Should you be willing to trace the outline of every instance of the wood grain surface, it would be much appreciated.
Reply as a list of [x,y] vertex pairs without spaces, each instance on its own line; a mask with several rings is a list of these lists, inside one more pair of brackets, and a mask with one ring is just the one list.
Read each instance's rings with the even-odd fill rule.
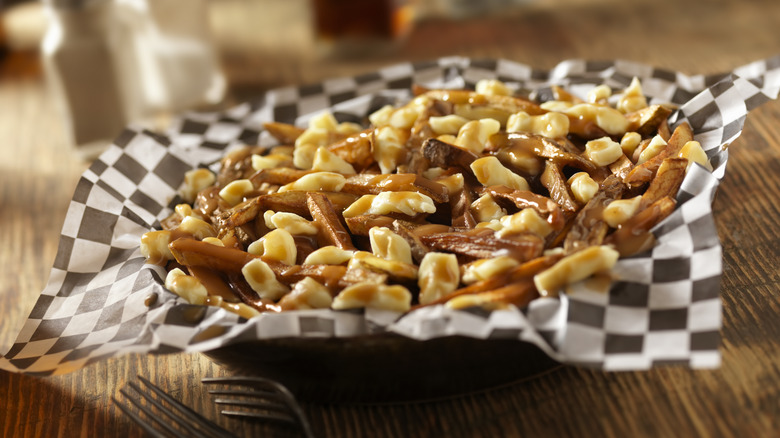
[[[716,370],[692,370],[671,366],[644,372],[610,373],[564,366],[536,377],[478,393],[419,403],[357,405],[305,403],[304,408],[318,437],[648,436],[653,437],[721,436],[770,437],[780,435],[780,287],[779,261],[780,173],[780,102],[773,101],[750,113],[742,137],[731,146],[727,175],[715,199],[714,212],[724,251],[722,366]],[[557,0],[530,2],[516,10],[459,22],[433,18],[420,22],[396,50],[381,56],[337,60],[320,58],[305,43],[305,25],[290,7],[306,6],[304,0],[259,2],[224,0],[212,2],[214,34],[220,48],[235,101],[250,98],[273,86],[306,83],[341,75],[353,75],[401,60],[420,60],[449,55],[505,58],[548,69],[566,58],[625,59],[692,74],[720,73],[758,59],[780,54],[780,5],[777,1]],[[32,54],[10,54],[0,66],[0,290],[0,352],[8,349],[45,283],[55,255],[62,223],[78,178],[89,164],[78,160],[65,139],[64,127]],[[245,423],[220,417],[199,382],[201,377],[222,375],[226,372],[200,355],[179,354],[163,356],[132,355],[102,362],[67,375],[39,379],[0,371],[0,437],[39,437],[142,436],[141,431],[121,415],[110,399],[126,381],[140,373],[240,436],[290,436],[295,431],[272,425]],[[290,19],[286,28],[304,32],[285,38],[284,26],[263,28],[255,24],[277,8]]]

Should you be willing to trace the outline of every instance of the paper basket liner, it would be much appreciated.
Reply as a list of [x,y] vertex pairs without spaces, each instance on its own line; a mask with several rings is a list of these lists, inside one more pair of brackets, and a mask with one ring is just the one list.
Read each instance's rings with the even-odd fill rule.
[[[130,353],[196,352],[250,340],[289,337],[345,337],[387,331],[422,340],[451,335],[462,335],[484,339],[515,339],[535,344],[559,362],[613,370],[638,370],[672,362],[696,368],[718,367],[720,359],[721,304],[719,294],[721,251],[711,209],[714,193],[725,172],[729,144],[740,135],[748,111],[777,96],[780,88],[780,56],[755,62],[723,75],[692,76],[625,61],[596,62],[571,59],[546,72],[509,60],[483,60],[453,57],[426,62],[397,64],[374,72],[305,86],[274,89],[260,99],[217,113],[195,113],[182,116],[165,135],[129,128],[88,168],[78,183],[63,226],[58,252],[47,284],[10,350],[0,360],[0,369],[42,376],[69,372],[104,359]],[[527,308],[489,312],[454,310],[439,306],[423,308],[404,315],[370,309],[355,311],[314,310],[264,314],[247,321],[220,308],[192,306],[163,288],[164,268],[145,263],[139,249],[140,236],[159,225],[181,199],[176,195],[187,169],[215,165],[227,149],[244,144],[273,145],[272,137],[263,131],[263,123],[275,120],[303,126],[312,115],[328,108],[339,121],[363,121],[368,114],[386,104],[402,103],[410,99],[412,83],[434,88],[472,88],[479,79],[496,78],[519,90],[542,96],[554,85],[561,85],[583,97],[594,85],[605,84],[620,93],[637,76],[650,103],[670,102],[680,106],[669,118],[671,126],[687,120],[710,158],[714,173],[694,165],[680,188],[677,210],[653,230],[659,242],[650,252],[619,260],[614,270],[616,278],[607,294],[589,289],[585,281],[558,299],[544,298],[533,301]],[[151,309],[143,301],[153,291],[160,297]]]

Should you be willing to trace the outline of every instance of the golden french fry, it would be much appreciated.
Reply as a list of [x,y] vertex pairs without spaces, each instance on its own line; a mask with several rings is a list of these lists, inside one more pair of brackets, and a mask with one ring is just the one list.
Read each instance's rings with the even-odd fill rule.
[[674,197],[683,181],[688,163],[688,160],[684,158],[666,158],[661,163],[657,171],[656,176],[650,183],[646,191],[642,196],[638,209],[640,211],[644,209],[658,200],[667,197]]
[[263,169],[252,175],[249,179],[252,183],[254,187],[259,187],[264,183],[275,185],[285,185],[295,181],[305,175],[312,173],[312,171],[306,170],[301,170],[285,167]]
[[388,215],[369,214],[363,215],[345,218],[348,227],[351,233],[356,236],[368,236],[369,230],[374,227],[390,227],[395,219]]
[[642,252],[652,248],[655,242],[655,236],[649,231],[655,226],[672,213],[677,203],[671,197],[665,197],[656,201],[633,216],[625,222],[613,233],[605,239],[604,243],[615,247],[622,257],[628,256]]
[[373,140],[374,133],[373,129],[369,129],[358,134],[353,135],[328,146],[328,150],[352,165],[355,170],[359,172],[368,168],[375,162],[372,151],[374,139]]
[[333,204],[327,196],[321,193],[315,192],[309,192],[307,195],[307,207],[315,223],[320,231],[319,235],[323,244],[322,246],[332,245],[344,250],[355,250],[349,234],[340,221],[339,216]]
[[228,247],[221,247],[190,238],[180,238],[170,242],[169,247],[177,262],[182,265],[188,266],[208,268],[227,273],[239,273],[245,264],[254,259],[259,257],[237,249]]
[[533,285],[532,279],[534,275],[552,266],[564,256],[561,253],[555,255],[543,256],[528,261],[499,275],[486,279],[458,289],[447,295],[427,304],[428,305],[442,304],[455,297],[463,295],[473,295],[501,288],[504,285],[516,283],[528,283]]
[[608,169],[602,166],[597,165],[583,156],[566,151],[563,147],[554,140],[538,135],[523,133],[499,133],[491,136],[489,144],[487,148],[491,151],[498,152],[504,149],[527,151],[532,151],[537,157],[550,160],[561,166],[569,166],[579,169],[588,173],[597,181],[602,181],[609,173]]
[[362,174],[348,177],[344,186],[341,191],[358,195],[377,194],[387,191],[399,192],[406,191],[411,191],[421,193],[432,198],[435,202],[442,203],[447,202],[449,198],[447,188],[441,184],[419,175],[413,174],[383,174],[379,175],[367,174]]
[[512,114],[523,111],[531,115],[537,115],[544,114],[546,111],[537,104],[529,100],[520,97],[500,95],[487,95],[465,90],[430,90],[424,94],[434,99],[456,104],[468,104],[476,106],[491,107],[508,114]]
[[427,246],[436,251],[453,253],[459,256],[461,260],[471,260],[495,257],[501,255],[507,255],[521,261],[526,261],[540,256],[543,250],[544,242],[541,237],[531,233],[523,234],[509,238],[498,238],[492,234],[470,235],[455,232],[421,236],[421,241]]
[[221,167],[216,179],[216,183],[217,187],[221,188],[233,181],[247,178],[255,172],[252,166],[252,155],[262,153],[264,148],[258,146],[256,147],[246,146],[230,151],[221,161]]
[[649,136],[658,131],[659,126],[665,121],[672,112],[672,108],[664,105],[652,105],[626,115],[629,122],[628,131],[636,132],[643,136]]
[[601,245],[609,229],[602,215],[604,207],[612,200],[619,199],[625,190],[625,186],[617,176],[611,176],[604,181],[596,194],[577,214],[572,220],[571,225],[565,237],[563,248],[566,253],[573,253],[588,247]]
[[[255,199],[263,211],[267,210],[291,212],[307,218],[311,218],[310,212],[307,206],[307,192],[294,190],[278,193],[274,193],[260,196]],[[357,196],[352,194],[337,192],[320,192],[328,198],[336,210],[340,212],[357,200]]]
[[667,142],[666,148],[660,153],[654,157],[634,167],[624,179],[625,183],[632,187],[636,187],[651,181],[654,177],[663,160],[669,157],[675,157],[687,142],[693,140],[693,134],[690,126],[686,121],[677,127]]
[[567,212],[576,212],[580,207],[578,203],[574,198],[564,178],[561,168],[561,166],[550,160],[546,160],[544,170],[541,176],[540,181],[547,189],[550,194],[551,199],[560,206],[560,208]]
[[456,309],[463,309],[471,307],[481,307],[490,310],[506,308],[510,304],[520,308],[526,308],[531,301],[539,296],[539,295],[532,281],[523,281],[507,285],[491,290],[474,294],[461,294],[451,298],[445,302],[445,306]]
[[446,142],[433,138],[429,138],[422,144],[422,154],[428,161],[432,167],[444,167],[457,166],[463,169],[470,169],[470,165],[480,157],[473,152]]
[[278,122],[268,122],[263,125],[266,130],[270,134],[282,144],[295,144],[296,139],[306,130],[289,124]]

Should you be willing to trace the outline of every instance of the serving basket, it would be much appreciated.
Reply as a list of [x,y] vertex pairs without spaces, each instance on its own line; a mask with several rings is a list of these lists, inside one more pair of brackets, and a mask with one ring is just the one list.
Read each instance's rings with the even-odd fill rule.
[[[297,87],[282,88],[223,112],[184,114],[164,134],[128,127],[89,168],[78,182],[63,228],[58,253],[47,284],[13,346],[0,360],[1,369],[43,376],[69,372],[107,358],[132,353],[201,352],[235,372],[260,374],[280,379],[307,397],[346,400],[385,400],[438,397],[489,387],[532,375],[563,364],[611,370],[641,370],[668,363],[708,369],[719,365],[721,251],[710,205],[727,166],[728,147],[740,134],[748,111],[777,96],[780,85],[780,58],[757,61],[724,74],[690,76],[633,62],[568,60],[547,71],[509,60],[450,57],[425,62],[396,64],[373,72]],[[263,314],[248,321],[221,308],[194,306],[164,289],[165,269],[146,263],[139,249],[141,235],[159,226],[181,200],[178,194],[185,172],[198,167],[215,168],[226,151],[246,144],[275,145],[262,125],[272,120],[304,126],[312,116],[329,109],[337,120],[364,123],[367,115],[384,105],[408,102],[413,84],[433,88],[472,88],[481,79],[499,79],[520,92],[542,97],[556,84],[582,97],[596,85],[606,84],[618,93],[638,77],[649,103],[673,103],[679,108],[667,119],[672,127],[687,120],[706,152],[714,171],[692,166],[679,192],[677,210],[653,230],[658,243],[651,251],[619,260],[613,271],[614,282],[608,292],[591,291],[584,282],[558,298],[539,298],[527,307],[493,311],[449,309],[443,306],[422,307],[406,314],[367,309],[345,311],[313,310]],[[157,298],[154,305],[147,306],[150,295]]]

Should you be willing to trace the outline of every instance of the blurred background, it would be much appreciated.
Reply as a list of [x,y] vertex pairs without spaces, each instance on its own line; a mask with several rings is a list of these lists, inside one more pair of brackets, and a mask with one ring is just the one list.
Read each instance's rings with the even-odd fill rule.
[[[94,158],[127,123],[140,123],[160,130],[171,115],[185,110],[218,108],[260,95],[264,90],[282,85],[310,82],[329,76],[353,73],[390,62],[399,52],[417,22],[429,19],[461,21],[518,8],[525,0],[148,0],[10,0],[3,3],[0,36],[4,68],[12,73],[43,78],[47,92],[60,113],[68,139],[82,159]],[[432,56],[435,51],[419,55]]]
[[[11,345],[48,280],[63,230],[70,226],[67,210],[81,205],[73,194],[82,182],[97,181],[99,168],[90,169],[90,160],[130,122],[163,128],[172,115],[191,109],[224,108],[259,96],[272,87],[315,83],[331,77],[359,75],[402,61],[420,61],[455,55],[477,58],[504,58],[547,70],[566,59],[629,60],[688,74],[716,74],[780,54],[780,0],[49,0],[0,0],[0,243],[0,351]],[[778,429],[776,326],[776,267],[771,265],[776,204],[780,107],[773,101],[752,114],[729,163],[727,179],[714,205],[724,246],[724,368],[712,373],[670,367],[649,373],[608,373],[571,369],[498,392],[449,402],[397,407],[377,406],[366,410],[330,407],[316,411],[318,424],[327,424],[335,436],[357,436],[380,427],[406,437],[402,431],[469,436],[521,435],[542,436],[584,435],[583,430],[602,436],[775,436]],[[206,359],[169,355],[115,359],[69,375],[44,379],[0,373],[0,435],[17,436],[15,425],[30,432],[27,436],[130,435],[111,403],[116,384],[140,372],[173,376],[171,380],[197,387],[197,377],[216,373]]]
[[[257,97],[272,87],[316,82],[330,77],[361,74],[395,62],[424,60],[453,55],[510,59],[545,69],[573,57],[599,60],[626,59],[689,73],[717,73],[780,52],[780,44],[772,31],[780,21],[780,3],[774,0],[695,0],[683,2],[664,0],[263,0],[4,0],[0,9],[1,82],[23,77],[39,85],[59,115],[67,141],[82,159],[92,159],[127,123],[140,123],[160,129],[172,115],[185,110],[223,107]],[[667,57],[663,46],[672,34],[686,56]],[[747,32],[752,33],[750,48],[744,47],[739,36]]]

